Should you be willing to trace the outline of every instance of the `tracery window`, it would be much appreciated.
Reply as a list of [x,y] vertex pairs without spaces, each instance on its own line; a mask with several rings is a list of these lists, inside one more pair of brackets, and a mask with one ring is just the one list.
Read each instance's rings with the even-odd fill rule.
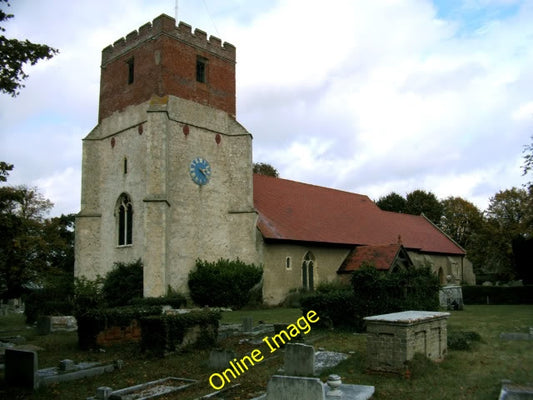
[[133,207],[130,199],[127,194],[122,194],[119,198],[118,202],[117,211],[118,246],[124,246],[132,244],[133,231]]
[[314,276],[315,262],[315,258],[312,252],[307,252],[304,258],[302,265],[302,287],[307,290],[314,291]]

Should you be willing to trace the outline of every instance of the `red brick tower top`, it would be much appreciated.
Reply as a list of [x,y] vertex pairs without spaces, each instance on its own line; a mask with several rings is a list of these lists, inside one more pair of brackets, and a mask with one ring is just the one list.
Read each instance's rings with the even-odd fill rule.
[[116,111],[120,111],[130,105],[139,104],[150,99],[154,95],[160,96],[171,95],[190,100],[222,110],[235,117],[236,110],[235,77],[236,50],[234,46],[213,36],[207,37],[206,33],[198,29],[192,33],[191,26],[182,22],[177,27],[174,18],[164,14],[144,25],[104,49],[102,55],[99,112],[99,122]]

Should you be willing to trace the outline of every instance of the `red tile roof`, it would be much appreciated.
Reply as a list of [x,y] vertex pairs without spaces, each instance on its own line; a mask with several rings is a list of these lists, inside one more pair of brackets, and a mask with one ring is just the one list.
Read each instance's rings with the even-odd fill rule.
[[372,263],[375,268],[379,270],[389,270],[395,261],[402,248],[402,244],[389,244],[391,245],[369,246],[358,246],[347,258],[341,267],[342,272],[351,272],[359,269],[365,261]]
[[259,215],[257,226],[265,240],[281,240],[343,245],[378,245],[397,244],[399,236],[404,247],[409,250],[419,250],[423,252],[464,255],[464,250],[455,243],[423,216],[419,216],[383,211],[366,196],[338,190],[262,175],[254,174],[254,205]]

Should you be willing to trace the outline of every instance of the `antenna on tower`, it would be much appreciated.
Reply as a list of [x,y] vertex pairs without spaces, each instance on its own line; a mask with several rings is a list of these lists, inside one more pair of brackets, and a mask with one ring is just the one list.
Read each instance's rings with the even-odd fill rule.
[[179,0],[175,0],[175,19],[177,23],[178,21],[178,6]]

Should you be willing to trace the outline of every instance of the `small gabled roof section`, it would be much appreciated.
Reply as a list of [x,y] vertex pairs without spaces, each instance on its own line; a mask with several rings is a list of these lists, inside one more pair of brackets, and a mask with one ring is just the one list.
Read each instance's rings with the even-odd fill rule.
[[396,213],[383,211],[372,201],[367,196],[278,178],[254,174],[254,205],[258,213],[257,227],[266,241],[288,241],[350,246],[375,246],[397,244],[400,235],[403,246],[408,250],[442,254],[465,255],[465,251],[423,216]]
[[355,248],[348,256],[339,269],[338,273],[350,273],[359,269],[365,262],[379,270],[390,270],[397,266],[406,268],[410,268],[413,264],[405,248],[400,244],[389,244],[391,245],[371,246],[360,246]]

